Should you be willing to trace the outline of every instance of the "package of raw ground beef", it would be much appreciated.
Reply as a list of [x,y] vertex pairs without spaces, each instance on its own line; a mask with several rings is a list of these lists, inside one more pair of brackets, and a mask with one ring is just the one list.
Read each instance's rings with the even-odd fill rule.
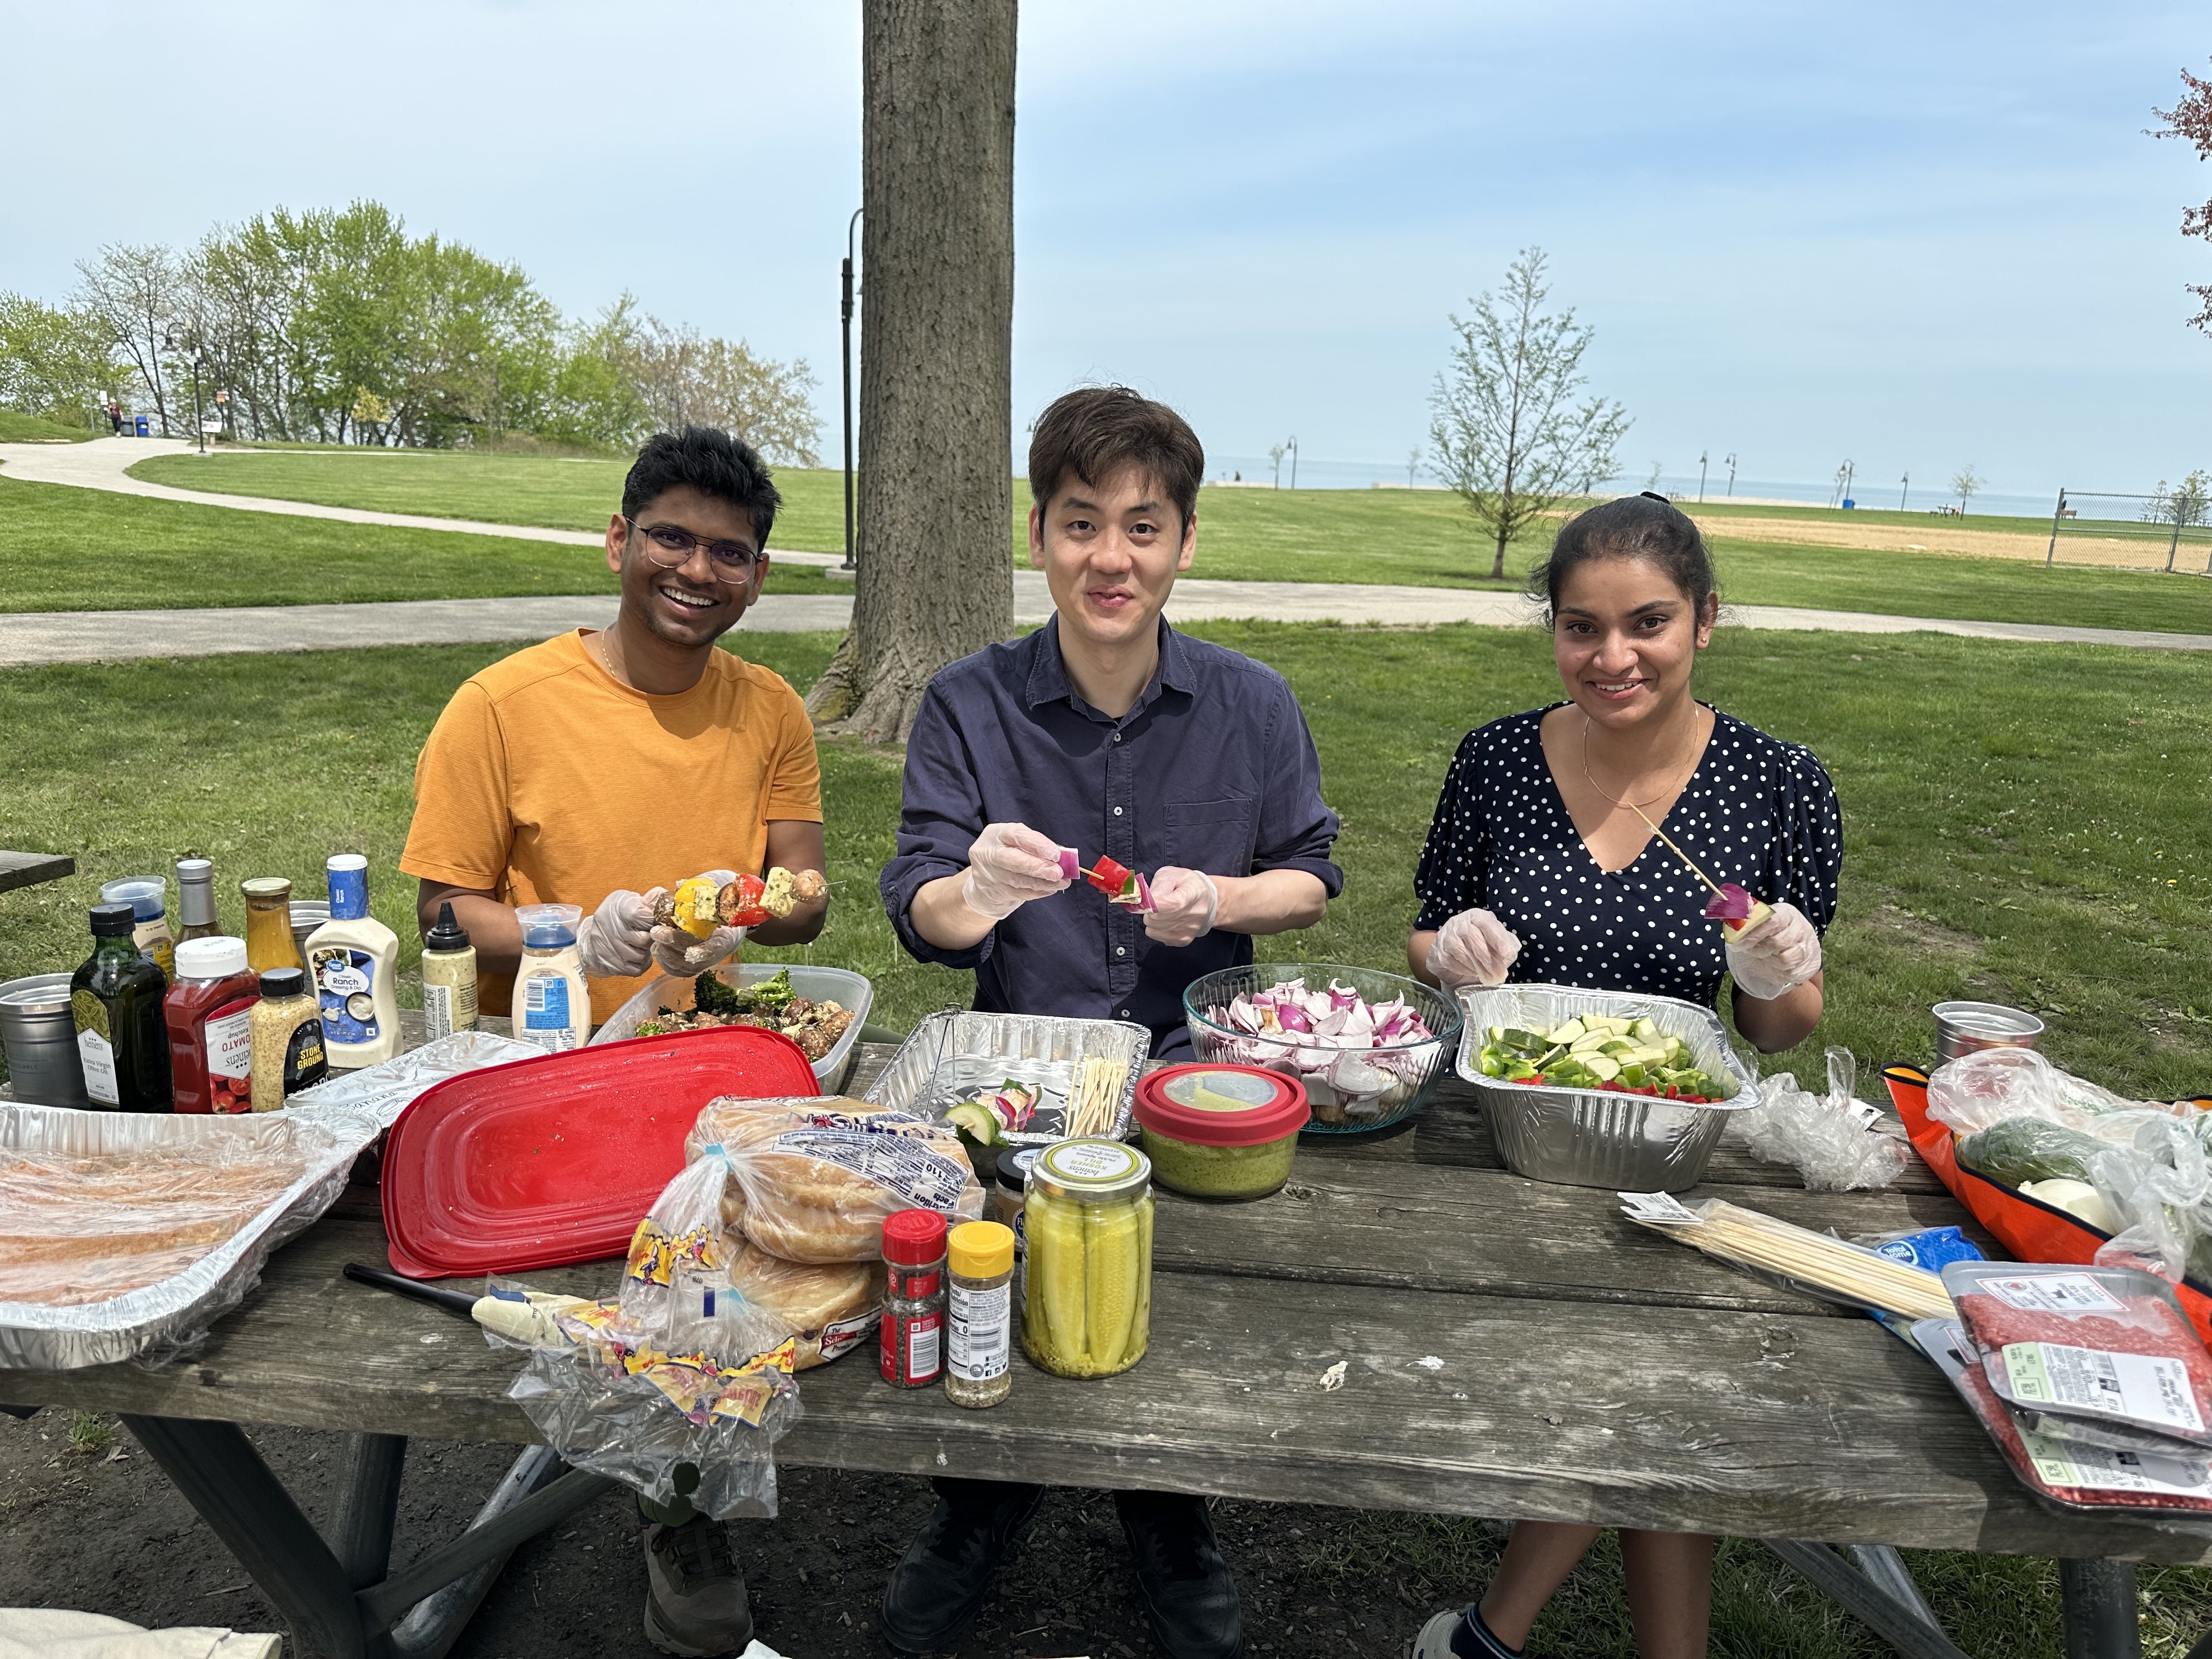
[[2059,1437],[2029,1425],[1993,1391],[1962,1322],[1929,1319],[1913,1326],[1914,1339],[1959,1392],[2021,1480],[2049,1508],[2071,1514],[2139,1512],[2212,1516],[2212,1452],[2169,1438],[2163,1451],[2135,1450]]
[[2212,1445],[2212,1361],[2166,1281],[2148,1273],[2115,1267],[1963,1261],[1947,1266],[1942,1274],[1990,1390],[2011,1405],[2043,1420],[2072,1420],[2139,1431],[2192,1444],[2178,1451]]

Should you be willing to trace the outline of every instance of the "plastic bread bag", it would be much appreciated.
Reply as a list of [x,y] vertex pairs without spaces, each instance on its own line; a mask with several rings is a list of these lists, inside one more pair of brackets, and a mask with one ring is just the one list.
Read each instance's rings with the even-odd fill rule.
[[1790,1164],[1802,1174],[1808,1190],[1878,1189],[1890,1185],[1913,1159],[1908,1142],[1883,1132],[1881,1111],[1855,1098],[1856,1060],[1849,1050],[1833,1047],[1827,1050],[1828,1091],[1820,1098],[1799,1089],[1793,1073],[1778,1073],[1760,1084],[1760,1105],[1735,1115],[1732,1126],[1752,1153],[1765,1161]]
[[2135,1510],[2212,1514],[2212,1465],[2201,1449],[2167,1440],[2162,1452],[2124,1449],[2084,1437],[2051,1433],[2048,1417],[2029,1419],[2007,1406],[1991,1388],[1963,1325],[1954,1320],[1929,1319],[1912,1327],[1912,1337],[1960,1394],[2019,1479],[2047,1506],[2071,1514]]
[[2027,1263],[1957,1262],[1942,1272],[1991,1391],[2021,1411],[2128,1427],[2193,1443],[2183,1450],[2197,1455],[2212,1443],[2212,1361],[2164,1279],[2130,1268]]
[[955,1220],[981,1218],[985,1194],[952,1127],[844,1097],[753,1101],[722,1097],[707,1105],[686,1144],[687,1158],[719,1146],[732,1177],[721,1205],[722,1221],[762,1251],[786,1261],[802,1263],[861,1262],[879,1258],[882,1220],[897,1210],[933,1209]]

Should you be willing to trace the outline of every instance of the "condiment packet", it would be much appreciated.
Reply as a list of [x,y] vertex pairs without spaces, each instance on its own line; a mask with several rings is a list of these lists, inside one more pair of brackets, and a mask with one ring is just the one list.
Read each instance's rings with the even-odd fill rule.
[[2212,1445],[2212,1361],[2165,1280],[2134,1268],[1960,1261],[1942,1271],[1991,1391],[2040,1420],[2076,1419],[2130,1428],[2197,1445]]

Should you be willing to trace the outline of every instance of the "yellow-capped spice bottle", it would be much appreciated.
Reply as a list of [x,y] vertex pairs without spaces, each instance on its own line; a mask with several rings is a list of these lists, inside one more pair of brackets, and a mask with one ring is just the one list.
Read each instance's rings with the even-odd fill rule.
[[1025,1353],[1039,1367],[1065,1377],[1100,1377],[1127,1370],[1143,1357],[1149,1341],[1154,1202],[1146,1155],[1111,1138],[1083,1138],[1054,1144],[1040,1155],[1029,1174],[1024,1221],[1026,1261],[1023,1337]]

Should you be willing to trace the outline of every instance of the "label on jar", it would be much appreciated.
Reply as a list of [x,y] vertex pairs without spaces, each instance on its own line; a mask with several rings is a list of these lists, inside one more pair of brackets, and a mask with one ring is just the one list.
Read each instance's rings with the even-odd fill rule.
[[217,1114],[240,1114],[252,1110],[250,1079],[252,1049],[250,1010],[256,999],[247,998],[229,1002],[202,1023],[203,1047],[209,1081],[209,1111]]
[[942,1314],[936,1310],[914,1315],[898,1315],[886,1309],[881,1316],[880,1370],[885,1380],[901,1386],[918,1386],[935,1380],[941,1372]]
[[427,1042],[448,1036],[457,1030],[473,1028],[477,1011],[474,982],[456,986],[425,981],[422,990]]
[[988,1289],[963,1289],[957,1281],[950,1286],[948,1364],[951,1375],[963,1381],[986,1381],[1005,1374],[1010,1366],[1012,1287],[1005,1284]]
[[288,1096],[324,1080],[329,1072],[322,1026],[319,1018],[306,1018],[289,1033],[283,1067],[283,1094]]
[[518,1033],[521,1039],[552,1052],[560,1052],[577,1046],[571,1023],[570,988],[567,978],[558,975],[534,975],[523,981],[523,1016],[521,1030]]
[[373,993],[375,961],[368,952],[341,946],[328,946],[315,951],[313,969],[318,986],[322,1021],[327,1040],[344,1043],[365,1043],[375,1041],[380,1034]]
[[120,1106],[120,1095],[112,1048],[106,1038],[99,1032],[89,1029],[78,1031],[77,1042],[88,1097],[93,1102],[109,1106]]
[[165,915],[149,921],[139,922],[134,928],[133,942],[142,955],[155,963],[162,970],[166,980],[173,981],[175,975],[173,943]]

